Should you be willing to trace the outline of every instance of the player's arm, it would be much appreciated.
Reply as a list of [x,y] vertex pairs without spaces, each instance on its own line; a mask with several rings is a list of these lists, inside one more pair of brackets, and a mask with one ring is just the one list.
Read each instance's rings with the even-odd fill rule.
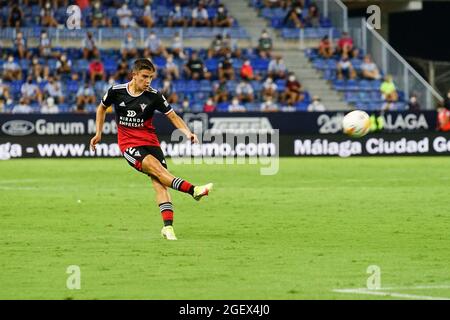
[[172,111],[166,114],[168,118],[176,128],[183,132],[189,140],[193,143],[199,143],[197,136],[193,133],[191,131],[186,124],[183,119],[178,116],[175,111]]
[[98,105],[96,113],[96,132],[95,136],[91,139],[90,144],[91,149],[94,151],[96,150],[96,144],[97,144],[101,141],[102,135],[103,126],[105,121],[106,113],[107,108],[112,105],[112,88],[110,88],[106,94],[103,97],[100,104]]

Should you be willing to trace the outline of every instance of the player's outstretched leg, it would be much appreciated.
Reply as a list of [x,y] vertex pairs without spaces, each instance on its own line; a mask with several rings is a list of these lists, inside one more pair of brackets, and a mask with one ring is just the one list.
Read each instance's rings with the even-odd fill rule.
[[156,194],[156,200],[161,212],[162,217],[164,225],[161,231],[161,235],[168,240],[177,240],[173,227],[173,219],[174,213],[170,195],[166,187],[160,183],[156,177],[151,177],[152,181]]
[[203,196],[207,196],[212,189],[213,185],[212,183],[200,186],[195,186],[188,182],[180,178],[174,176],[165,168],[161,164],[156,158],[151,155],[147,155],[142,162],[142,171],[152,176],[156,177],[163,186],[172,188],[178,191],[190,194],[195,200],[199,201]]

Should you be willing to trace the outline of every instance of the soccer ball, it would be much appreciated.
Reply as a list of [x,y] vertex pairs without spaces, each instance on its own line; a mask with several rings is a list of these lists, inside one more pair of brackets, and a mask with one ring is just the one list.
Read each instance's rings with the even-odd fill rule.
[[369,116],[366,112],[359,110],[355,110],[345,115],[343,119],[343,132],[348,135],[352,137],[363,137],[369,132],[370,128],[370,120]]

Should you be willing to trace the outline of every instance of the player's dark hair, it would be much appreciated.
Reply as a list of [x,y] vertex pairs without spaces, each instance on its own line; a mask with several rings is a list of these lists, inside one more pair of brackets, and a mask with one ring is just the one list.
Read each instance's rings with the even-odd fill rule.
[[156,68],[154,64],[152,63],[150,59],[144,58],[140,58],[142,59],[138,59],[134,62],[133,71],[136,72],[143,70],[149,70],[153,72],[156,72]]

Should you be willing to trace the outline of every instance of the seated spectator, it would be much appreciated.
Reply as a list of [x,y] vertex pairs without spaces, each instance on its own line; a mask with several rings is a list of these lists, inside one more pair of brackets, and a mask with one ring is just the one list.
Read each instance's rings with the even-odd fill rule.
[[18,5],[19,4],[13,4],[10,11],[8,18],[8,26],[14,28],[19,28],[23,27],[24,23],[23,25],[24,16],[23,12]]
[[202,60],[198,55],[197,51],[193,51],[191,57],[188,61],[184,67],[184,71],[188,79],[197,80],[205,79],[209,79],[211,78],[211,74],[207,69],[204,64]]
[[260,111],[263,112],[277,112],[279,111],[279,107],[278,106],[274,101],[273,97],[269,96],[265,96],[264,100],[260,107]]
[[169,17],[167,22],[167,26],[170,27],[182,27],[187,28],[188,26],[188,19],[184,17],[180,4],[176,4],[173,10],[169,13]]
[[115,80],[121,83],[124,82],[128,81],[129,72],[129,68],[127,60],[128,59],[122,58],[119,64],[118,65],[117,70],[114,76]]
[[21,59],[29,58],[28,57],[26,40],[23,36],[23,33],[21,32],[17,32],[16,36],[13,41],[14,46],[13,46],[15,50],[15,54]]
[[190,102],[188,98],[186,97],[184,97],[184,98],[181,105],[181,112],[186,113],[186,112],[190,112],[191,111],[190,106]]
[[273,79],[285,79],[287,75],[287,69],[285,64],[283,60],[280,55],[276,55],[270,62],[268,66],[268,75]]
[[145,27],[150,28],[152,28],[153,27],[155,23],[154,24],[155,19],[153,13],[149,4],[148,4],[144,7],[144,11],[142,17],[142,21]]
[[22,78],[22,71],[19,65],[14,59],[13,55],[9,55],[6,63],[3,64],[3,79],[7,81],[21,80]]
[[234,97],[232,100],[232,102],[228,107],[228,112],[246,112],[246,110],[245,106],[241,105],[238,98]]
[[341,60],[338,62],[337,67],[337,75],[338,79],[355,79],[356,77],[356,73],[351,62],[346,52],[342,56]]
[[172,83],[170,78],[165,78],[163,82],[163,86],[161,90],[160,91],[166,99],[170,104],[174,104],[178,103],[178,97],[176,92],[174,91]]
[[14,114],[25,114],[32,113],[33,111],[33,110],[29,104],[29,102],[27,98],[23,97],[19,99],[19,104],[14,106],[11,112]]
[[231,53],[232,56],[238,58],[240,58],[241,54],[241,50],[239,49],[237,41],[234,39],[232,39],[230,34],[226,34],[225,38],[223,41],[223,45],[224,51],[226,54]]
[[304,24],[302,15],[303,11],[303,4],[300,2],[295,1],[292,5],[285,17],[283,21],[283,25],[289,25],[290,23],[294,24],[296,28],[303,28]]
[[45,4],[44,8],[41,9],[41,14],[40,12],[41,19],[41,23],[39,24],[43,27],[56,27],[59,25],[54,17],[55,12],[52,7],[51,1],[47,1]]
[[219,80],[234,80],[235,78],[235,74],[233,66],[233,61],[231,57],[231,54],[228,54],[219,64],[218,68],[218,72]]
[[203,4],[204,3],[199,2],[197,6],[192,12],[192,26],[195,27],[209,27],[210,23],[208,13]]
[[[132,33],[128,32],[126,37],[122,42],[121,46],[121,50],[122,58],[125,59],[130,59],[136,58],[138,53],[137,49],[137,45],[136,41],[133,37]],[[149,51],[145,51],[144,55],[147,56],[148,52]]]
[[336,49],[336,53],[341,56],[345,54],[354,58],[356,58],[357,57],[359,52],[354,46],[353,40],[348,33],[349,32],[343,32],[341,37],[338,41],[338,43]]
[[160,39],[159,39],[154,31],[152,31],[147,38],[144,45],[145,46],[144,55],[144,56],[148,57],[161,56],[167,56],[167,52]]
[[274,100],[277,98],[277,92],[278,86],[276,85],[271,77],[268,77],[263,84],[262,96],[263,98],[270,97]]
[[320,42],[318,50],[320,56],[326,59],[328,59],[332,57],[334,53],[333,45],[332,44],[330,40],[328,35],[326,36],[324,36]]
[[444,131],[445,132],[450,131],[450,90],[449,90],[446,95],[444,101],[443,106],[442,108],[438,108],[438,125],[437,129],[440,131]]
[[86,104],[94,104],[96,101],[96,99],[94,91],[87,81],[86,83],[85,81],[84,85],[79,88],[76,95],[76,112],[80,112],[81,113],[85,112],[85,108]]
[[225,56],[227,54],[226,53],[223,46],[223,36],[220,34],[218,34],[212,41],[208,50],[208,58],[219,57]]
[[380,90],[383,97],[383,100],[387,102],[386,107],[388,109],[390,109],[397,100],[398,102],[398,96],[396,88],[391,75],[387,75],[384,81],[381,85]]
[[322,112],[326,111],[326,109],[324,105],[322,104],[321,99],[317,96],[313,96],[312,102],[311,102],[307,108],[307,111],[310,112]]
[[65,102],[64,101],[64,96],[62,90],[62,86],[60,81],[51,76],[48,81],[44,88],[44,94],[47,96],[54,98],[55,101],[60,104]]
[[183,40],[178,32],[177,32],[172,40],[170,48],[167,50],[176,58],[183,59],[187,58],[186,57],[184,53],[184,47]]
[[260,57],[264,59],[266,58],[270,58],[272,49],[273,49],[273,42],[268,33],[267,30],[264,29],[261,34],[261,36],[258,41],[258,46],[257,50]]
[[106,76],[103,63],[99,60],[93,60],[89,65],[89,76],[92,86],[97,81],[104,81],[106,80]]
[[57,104],[55,103],[55,99],[52,97],[48,97],[44,102],[41,107],[41,113],[46,114],[52,114],[59,113],[59,108]]
[[217,9],[217,13],[213,20],[213,26],[216,27],[222,27],[220,28],[227,27],[232,27],[233,23],[233,18],[229,17],[228,13],[223,4],[219,4],[218,8]]
[[39,83],[42,81],[47,81],[49,76],[49,69],[48,65],[45,65],[41,64],[37,56],[33,56],[30,67],[32,74],[34,78]]
[[205,102],[203,106],[203,112],[209,113],[214,112],[215,112],[217,107],[215,105],[212,97],[209,97]]
[[286,86],[286,88],[282,96],[282,100],[289,106],[293,106],[304,99],[304,96],[302,90],[302,86],[299,81],[297,81],[295,76],[294,74],[290,74],[287,81]]
[[450,111],[450,89],[447,93],[447,95],[445,97],[443,107]]
[[412,94],[409,100],[408,105],[408,111],[416,113],[416,112],[420,112],[421,108],[420,104],[417,98],[417,96],[416,94]]
[[119,23],[122,28],[135,27],[137,27],[136,21],[133,17],[132,11],[128,8],[128,4],[127,3],[123,3],[123,4],[117,11],[117,16],[119,19]]
[[213,86],[213,99],[216,104],[224,102],[227,102],[229,99],[229,94],[227,88],[227,84],[225,79],[221,79],[218,83],[214,83]]
[[112,23],[111,19],[106,16],[103,9],[101,7],[101,2],[98,0],[96,0],[93,5],[92,14],[92,27],[96,28],[99,27],[112,27]]
[[99,58],[99,50],[98,50],[92,33],[91,32],[87,32],[86,36],[83,40],[82,42],[83,54],[83,59],[87,60],[92,59]]
[[255,74],[254,73],[253,68],[251,64],[249,59],[246,59],[243,64],[240,70],[240,75],[242,79],[247,80],[256,80]]
[[41,91],[38,86],[34,83],[33,82],[33,76],[29,75],[26,82],[21,86],[21,96],[31,102],[36,101],[34,102],[42,103],[42,95]]
[[308,10],[308,14],[306,18],[306,23],[310,26],[315,28],[319,28],[321,26],[320,23],[320,15],[319,10],[316,4],[314,3],[313,3],[309,6]]
[[58,75],[60,75],[64,76],[64,75],[68,76],[71,74],[71,70],[72,64],[71,60],[68,60],[66,54],[62,54],[59,58],[56,63],[56,71]]
[[166,60],[166,64],[164,69],[163,70],[163,74],[167,77],[169,77],[173,79],[179,79],[180,77],[179,69],[178,65],[174,62],[173,55],[169,54]]
[[52,55],[52,48],[51,41],[46,30],[42,30],[40,38],[39,51],[41,59],[42,58],[50,58]]
[[281,0],[265,0],[263,1],[264,7],[269,8],[277,8],[281,7],[285,5],[285,1]]
[[378,68],[369,55],[366,55],[362,64],[361,65],[362,76],[364,79],[371,80],[377,80],[381,79],[381,76]]
[[4,110],[4,106],[12,103],[12,100],[10,94],[10,89],[8,85],[9,84],[3,83],[3,78],[0,78],[0,112],[3,112]]
[[250,103],[254,101],[254,90],[252,86],[248,80],[242,80],[237,86],[235,91],[236,95],[240,102],[250,102]]

